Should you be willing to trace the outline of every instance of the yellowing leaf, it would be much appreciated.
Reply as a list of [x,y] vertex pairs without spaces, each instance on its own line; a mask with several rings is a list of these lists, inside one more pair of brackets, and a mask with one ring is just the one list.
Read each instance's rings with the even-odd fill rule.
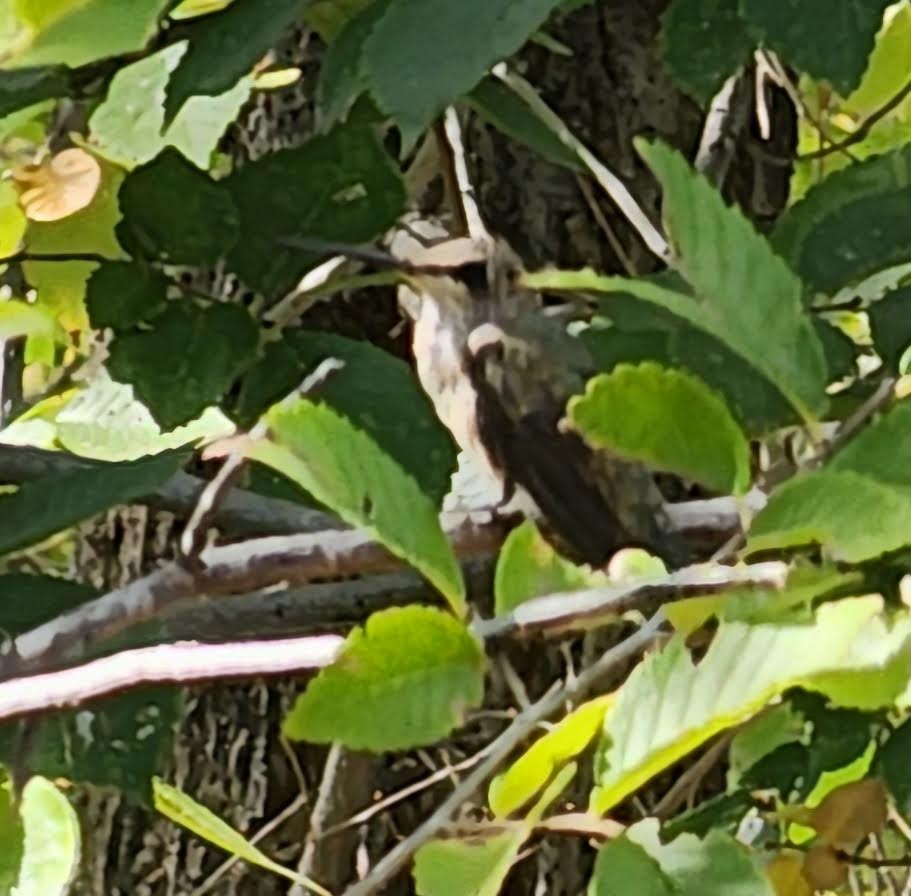
[[848,869],[846,864],[839,859],[832,847],[825,844],[819,844],[810,849],[804,858],[803,869],[803,874],[809,885],[814,891],[829,891],[837,889],[846,883],[848,878]]
[[803,872],[803,855],[799,853],[778,853],[766,867],[766,874],[772,884],[776,896],[812,896],[813,892]]
[[590,701],[577,708],[534,744],[506,771],[493,779],[488,792],[488,799],[492,810],[498,816],[508,815],[529,801],[551,778],[557,768],[583,751],[602,727],[604,717],[614,699],[614,694],[609,694]]
[[825,842],[840,850],[851,851],[871,834],[879,833],[887,821],[887,795],[884,785],[879,780],[868,778],[846,784],[832,791],[812,812],[809,820],[811,825]]
[[253,85],[255,89],[262,90],[270,90],[279,89],[291,85],[300,79],[302,73],[300,68],[292,67],[264,72],[256,75]]
[[13,171],[13,177],[20,185],[20,202],[28,218],[35,221],[55,221],[68,216],[88,206],[97,192],[101,182],[101,168],[94,157],[81,148],[70,148],[59,153],[42,165],[30,165]]

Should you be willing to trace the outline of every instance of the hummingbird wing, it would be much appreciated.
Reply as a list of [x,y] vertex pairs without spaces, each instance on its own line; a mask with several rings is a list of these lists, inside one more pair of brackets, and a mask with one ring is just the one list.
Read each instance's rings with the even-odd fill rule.
[[542,531],[573,559],[601,566],[621,547],[641,546],[666,557],[671,551],[664,523],[663,501],[650,473],[644,467],[591,449],[579,435],[560,426],[569,397],[582,391],[593,365],[583,345],[553,322],[533,315],[523,322],[517,319],[506,324],[481,324],[469,337],[466,367],[477,396],[477,431],[492,463],[500,469],[508,484],[520,486],[531,496],[541,513]]

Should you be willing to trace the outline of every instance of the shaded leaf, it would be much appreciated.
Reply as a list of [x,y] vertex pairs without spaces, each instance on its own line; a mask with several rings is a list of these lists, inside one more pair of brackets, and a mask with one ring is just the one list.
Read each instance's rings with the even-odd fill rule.
[[290,478],[351,525],[363,528],[395,554],[415,566],[446,598],[460,616],[465,613],[465,588],[460,568],[440,525],[435,506],[412,478],[365,433],[328,406],[300,398],[275,405],[266,416],[273,440],[262,440],[249,446],[248,456],[277,470]]
[[305,20],[321,37],[327,43],[334,41],[345,24],[352,19],[370,4],[378,0],[311,0],[304,16]]
[[314,138],[300,147],[273,152],[240,168],[223,182],[232,194],[240,213],[241,235],[229,257],[230,264],[247,283],[272,298],[285,294],[316,261],[312,253],[282,247],[279,240],[297,237],[318,237],[325,240],[359,243],[369,241],[390,226],[404,209],[405,193],[400,174],[382,148],[371,128],[350,124]]
[[22,817],[24,834],[22,863],[18,883],[15,889],[16,896],[65,896],[77,869],[80,856],[80,827],[75,812],[66,797],[46,778],[36,776],[29,779],[23,790],[20,811]]
[[748,62],[756,43],[739,13],[739,0],[674,0],[668,6],[662,18],[661,44],[663,63],[679,85],[702,104],[706,104],[719,90],[727,78]]
[[188,99],[197,95],[217,96],[231,89],[243,77],[248,75],[258,61],[277,44],[284,32],[299,19],[307,5],[307,0],[273,0],[266,6],[255,0],[235,0],[228,7],[188,27],[189,49],[181,59],[167,86],[165,105],[166,121],[170,124]]
[[896,449],[911,440],[911,401],[898,404],[860,432],[839,451],[828,465],[828,469],[839,471],[851,471],[900,489],[911,489],[911,470],[902,451]]
[[543,537],[534,522],[526,521],[509,533],[498,555],[494,581],[495,614],[500,615],[506,613],[525,601],[538,596],[610,584],[610,580],[607,575],[586,565],[577,565],[563,558]]
[[580,171],[584,168],[576,155],[555,135],[552,129],[543,123],[515,92],[497,79],[487,76],[465,98],[465,102],[504,134],[527,146],[544,159],[575,171]]
[[502,817],[510,814],[523,806],[546,786],[560,766],[579,755],[590,743],[603,725],[604,717],[614,700],[614,695],[606,695],[586,702],[567,715],[528,749],[505,771],[495,777],[491,782],[488,793],[488,800],[495,815]]
[[754,803],[750,793],[746,790],[741,789],[730,793],[724,793],[704,800],[692,809],[682,812],[663,825],[662,834],[665,839],[672,839],[683,833],[691,833],[702,838],[713,829],[726,830],[732,833],[736,831],[741,821],[753,807]]
[[64,14],[37,27],[25,51],[15,56],[14,64],[18,67],[62,64],[74,68],[103,58],[141,50],[155,32],[158,19],[169,0],[86,0],[86,2],[69,4]]
[[241,859],[285,877],[324,896],[332,896],[324,888],[303,875],[299,875],[270,859],[242,835],[209,810],[184,793],[156,777],[153,781],[154,803],[156,809],[168,818],[186,828],[205,840]]
[[164,274],[148,266],[131,261],[110,261],[102,264],[93,271],[88,280],[86,291],[86,307],[92,326],[99,328],[110,327],[116,330],[126,330],[152,317],[164,308],[166,300],[168,280]]
[[856,163],[828,177],[782,214],[771,237],[774,248],[806,282],[819,291],[833,293],[842,287],[887,267],[911,260],[911,241],[906,228],[906,210],[911,202],[911,146],[905,146],[892,152]]
[[[466,0],[458,4],[445,0],[430,0],[417,4],[410,0],[391,0],[385,12],[373,28],[364,46],[363,65],[377,104],[396,120],[406,146],[411,146],[423,130],[446,105],[475,86],[493,65],[516,52],[541,25],[558,4],[558,0],[527,0],[519,4],[510,0]],[[461,43],[459,53],[441,54],[440,48],[448,45],[454,34],[472,34],[473,40]]]
[[885,781],[900,813],[906,817],[911,809],[911,774],[909,768],[909,756],[911,756],[911,719],[907,719],[892,731],[886,743],[880,748],[877,758],[877,770]]
[[452,839],[431,841],[422,846],[415,855],[413,874],[417,896],[497,896],[508,872],[527,836],[527,832],[522,827],[475,841]]
[[336,662],[318,672],[285,719],[283,731],[290,739],[322,743],[339,741],[349,748],[382,751],[405,749],[436,742],[462,723],[465,711],[480,704],[483,694],[484,656],[480,646],[463,623],[443,611],[431,607],[410,606],[373,613],[364,627],[351,632]]
[[[659,772],[719,732],[746,720],[781,692],[798,685],[821,691],[839,704],[870,706],[869,702],[857,703],[857,687],[870,687],[872,681],[895,668],[888,694],[884,688],[874,695],[885,706],[900,692],[908,672],[898,670],[906,661],[909,645],[909,621],[906,617],[889,632],[879,616],[882,601],[876,597],[847,599],[822,605],[811,624],[764,624],[722,623],[705,656],[695,666],[683,639],[677,636],[661,652],[650,655],[629,677],[606,721],[604,742],[599,762],[598,783],[591,804],[602,814]],[[855,684],[830,678],[835,673],[842,675],[854,673]]]
[[890,372],[897,373],[902,356],[911,343],[911,286],[894,290],[872,305],[868,311],[873,340],[877,352]]
[[240,306],[221,303],[202,308],[188,302],[174,302],[150,323],[150,329],[119,333],[111,344],[107,367],[114,380],[132,385],[137,398],[150,410],[157,423],[165,430],[184,424],[201,414],[207,407],[218,402],[244,368],[255,356],[257,344],[257,328],[247,311]]
[[722,400],[700,381],[687,374],[649,363],[636,366],[622,365],[589,381],[585,393],[570,400],[567,410],[572,425],[591,446],[628,459],[640,461],[652,468],[676,473],[724,494],[746,492],[750,481],[750,463],[749,444]]
[[70,88],[69,72],[65,66],[42,66],[0,71],[0,118],[46,99],[55,99],[68,95]]
[[152,161],[133,170],[124,181],[118,194],[124,219],[117,227],[117,237],[126,249],[133,254],[173,264],[200,265],[214,263],[232,247],[237,239],[240,225],[237,210],[226,187],[202,173],[173,147],[167,147]]
[[[892,0],[802,0],[798,3],[770,3],[765,0],[740,0],[740,12],[762,38],[763,43],[780,53],[785,62],[816,78],[828,80],[841,94],[848,94],[859,84],[882,23],[883,13]],[[825,21],[825,29],[819,26]]]
[[7,573],[0,576],[0,626],[9,637],[13,637],[51,620],[60,614],[98,596],[98,592],[90,586],[46,575],[33,575],[21,573]]
[[762,713],[738,731],[731,742],[729,751],[728,788],[733,789],[739,786],[743,775],[760,761],[783,745],[801,741],[804,737],[805,718],[789,702],[785,702]]
[[6,553],[36,543],[53,534],[117,504],[124,504],[154,492],[178,470],[188,456],[184,452],[170,452],[128,463],[118,464],[101,464],[88,468],[46,475],[23,484],[15,493],[0,495],[0,553]]
[[252,423],[270,404],[292,391],[326,358],[337,358],[345,364],[320,384],[317,397],[373,438],[382,450],[401,465],[437,506],[450,489],[450,478],[455,466],[455,449],[451,436],[440,422],[412,370],[405,362],[365,341],[354,340],[331,333],[297,330],[286,334],[282,341],[268,345],[262,358],[244,378],[236,412],[242,420]]
[[234,119],[251,92],[252,80],[244,76],[220,95],[191,97],[166,129],[164,106],[166,84],[187,50],[186,41],[171,45],[130,65],[120,68],[111,80],[106,98],[94,111],[89,121],[91,141],[105,157],[129,168],[150,161],[167,145],[173,146],[200,168],[208,168],[212,154],[225,130]]

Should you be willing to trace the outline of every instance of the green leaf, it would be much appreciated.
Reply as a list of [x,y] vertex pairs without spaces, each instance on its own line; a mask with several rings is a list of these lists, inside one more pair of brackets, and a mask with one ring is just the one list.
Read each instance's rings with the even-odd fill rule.
[[494,585],[495,614],[505,614],[527,600],[543,595],[608,585],[610,580],[604,573],[585,565],[576,565],[560,556],[542,536],[533,521],[526,521],[509,533],[499,553],[495,572]]
[[250,285],[270,297],[280,297],[293,287],[317,259],[313,254],[283,247],[278,242],[284,238],[315,236],[325,240],[359,243],[369,241],[393,224],[405,207],[405,192],[401,177],[370,128],[351,123],[314,138],[299,147],[273,152],[238,169],[224,181],[239,208],[241,224],[240,238],[228,257],[233,269]]
[[486,77],[465,97],[465,102],[504,134],[529,147],[544,159],[575,171],[581,171],[584,167],[577,157],[531,109],[510,89],[498,79]]
[[663,62],[672,76],[683,89],[703,104],[707,103],[719,90],[727,78],[748,62],[756,43],[739,13],[739,0],[672,0],[662,18],[661,44]]
[[911,496],[911,469],[903,452],[896,447],[906,445],[911,439],[911,403],[904,402],[897,405],[864,429],[839,451],[826,468],[837,471],[850,471],[867,476],[882,483],[904,490]]
[[216,182],[201,172],[172,147],[167,147],[152,161],[135,169],[124,180],[119,193],[120,205],[124,218],[117,228],[118,239],[130,253],[171,264],[201,265],[214,263],[232,247],[237,239],[240,225],[237,210],[224,184]]
[[[470,91],[493,65],[516,52],[541,25],[558,4],[558,0],[467,0],[454,4],[446,0],[391,0],[384,14],[375,25],[364,46],[363,67],[378,105],[396,120],[406,147],[411,146],[427,125],[454,99]],[[440,48],[449,45],[453,35],[472,35],[472,39],[461,43],[458,53],[440,53]]]
[[18,201],[18,192],[10,181],[0,181],[0,257],[5,257],[14,253],[19,247],[27,225],[27,220]]
[[15,56],[14,63],[16,67],[51,65],[64,65],[73,68],[104,58],[141,50],[156,31],[158,20],[169,0],[88,0],[84,2],[68,4],[69,9],[54,19],[39,23],[24,51]]
[[898,549],[911,542],[911,497],[869,477],[847,470],[823,470],[794,478],[774,491],[766,507],[755,517],[749,532],[747,551],[754,552],[818,544],[823,545],[833,559],[850,563],[860,563]]
[[868,315],[874,344],[877,353],[882,359],[887,368],[893,373],[897,373],[902,356],[911,343],[911,285],[893,291],[872,305],[868,311]]
[[307,5],[307,0],[272,0],[266,8],[257,0],[235,0],[228,7],[189,26],[189,49],[181,59],[167,86],[165,105],[166,122],[172,122],[187,100],[198,95],[217,96],[233,88],[278,42],[286,30],[299,19]]
[[856,163],[829,176],[783,214],[772,235],[773,247],[807,283],[817,290],[830,293],[887,267],[911,261],[911,239],[906,228],[906,211],[911,201],[911,145]]
[[783,745],[803,741],[805,733],[805,717],[797,711],[791,703],[783,703],[760,714],[736,734],[730,745],[727,781],[729,791],[741,786],[742,776],[764,758]]
[[129,168],[151,161],[167,145],[173,146],[200,168],[207,169],[219,140],[250,95],[253,81],[244,76],[219,96],[192,96],[165,130],[164,104],[166,84],[187,50],[187,41],[182,41],[118,70],[111,81],[106,98],[94,111],[89,122],[91,143],[108,159]]
[[525,829],[521,827],[476,841],[454,839],[433,840],[423,845],[415,854],[413,874],[417,896],[497,896],[505,879],[527,836]]
[[356,16],[369,5],[378,0],[311,0],[305,13],[304,18],[308,25],[314,29],[327,44],[335,40],[345,24]]
[[345,120],[357,100],[369,87],[369,81],[362,65],[363,50],[366,41],[380,17],[385,14],[391,0],[370,0],[369,4],[362,4],[362,9],[344,23],[328,47],[321,66],[317,88],[317,103],[321,113],[320,130],[327,131]]
[[153,781],[154,803],[157,810],[174,822],[181,825],[205,840],[247,862],[285,877],[323,896],[332,896],[329,892],[315,882],[286,868],[270,859],[238,832],[209,810],[184,793],[156,777]]
[[450,488],[450,477],[456,465],[456,452],[451,436],[440,422],[412,370],[406,363],[365,341],[352,340],[332,333],[297,330],[286,334],[283,340],[267,347],[262,358],[244,378],[236,412],[242,420],[252,422],[272,403],[293,390],[325,359],[331,357],[345,363],[319,386],[318,397],[375,440],[378,446],[414,478],[425,494],[438,506]]
[[722,399],[699,380],[685,373],[648,363],[637,366],[622,365],[589,381],[584,395],[573,397],[568,406],[568,417],[574,427],[590,445],[628,459],[641,461],[653,468],[675,473],[704,485],[716,492],[741,494],[748,489],[750,481],[750,457],[749,444]]
[[86,288],[86,307],[92,326],[99,328],[110,327],[115,330],[126,330],[154,316],[164,308],[167,295],[168,280],[165,275],[147,265],[131,261],[109,261],[98,266],[89,277]]
[[883,20],[883,13],[893,0],[802,0],[798,3],[770,3],[765,0],[740,0],[740,12],[761,37],[763,43],[782,55],[784,62],[818,79],[828,80],[837,91],[844,95],[850,93],[860,82]]
[[71,88],[68,69],[63,66],[40,66],[15,70],[0,71],[0,118],[46,99],[55,99],[67,96]]
[[909,756],[911,756],[911,719],[907,719],[892,731],[886,743],[880,748],[877,758],[877,773],[885,782],[901,815],[906,816],[911,810],[911,774],[909,774]]
[[17,879],[22,859],[24,834],[22,821],[12,797],[12,783],[4,770],[0,767],[0,892],[6,896],[11,893]]
[[202,415],[186,425],[164,433],[145,406],[134,398],[132,387],[100,378],[93,379],[88,388],[76,393],[57,414],[54,422],[57,442],[67,450],[82,457],[111,462],[135,460],[146,455],[154,455],[170,449],[212,441],[235,434],[235,426],[221,411],[213,407],[206,408]]
[[107,367],[112,379],[132,385],[137,398],[148,407],[158,424],[165,430],[187,423],[221,398],[244,368],[254,359],[257,345],[257,328],[246,310],[240,306],[221,303],[204,308],[184,301],[169,303],[167,310],[150,322],[150,328],[117,335],[111,345]]
[[[869,706],[874,700],[888,706],[907,680],[910,621],[902,616],[890,632],[879,615],[883,602],[876,596],[829,602],[819,608],[812,623],[746,625],[740,622],[722,623],[706,654],[696,666],[680,635],[640,664],[620,690],[617,702],[607,717],[592,807],[603,814],[654,776],[721,731],[741,723],[787,689],[798,686],[820,691],[839,704]],[[860,693],[880,679],[889,679],[877,693]]]
[[[56,712],[42,716],[42,723],[30,744],[28,757],[29,769],[53,779],[62,778],[103,788],[116,788],[135,804],[147,806],[151,803],[150,778],[170,755],[174,736],[181,714],[181,694],[175,687],[143,687],[114,697],[93,701],[77,711]],[[0,760],[8,764],[18,761],[21,755],[21,737],[18,722],[0,724]]]
[[484,656],[480,646],[463,623],[440,609],[411,605],[371,614],[364,628],[357,628],[349,635],[336,662],[317,673],[284,721],[283,731],[288,738],[319,743],[339,741],[351,749],[364,749],[376,752],[406,749],[434,743],[447,735],[463,721],[465,711],[480,705],[483,694]]
[[78,867],[80,851],[80,828],[75,812],[65,796],[46,778],[36,776],[29,779],[23,790],[20,810],[24,831],[23,855],[18,884],[15,889],[16,896],[65,896]]
[[666,844],[659,835],[659,822],[655,819],[646,819],[630,827],[623,836],[608,844],[599,851],[587,896],[625,896],[632,893],[644,896],[773,896],[773,887],[753,856],[731,836],[719,830],[711,830],[703,841],[691,834],[682,834]]
[[460,568],[440,525],[435,506],[411,477],[368,436],[329,406],[301,398],[275,405],[266,416],[274,441],[262,440],[249,447],[248,456],[277,470],[292,479],[351,525],[363,528],[395,554],[415,566],[446,598],[455,612],[461,615],[465,613],[465,588]]
[[106,464],[60,473],[49,474],[24,484],[13,494],[0,495],[0,554],[28,546],[117,504],[123,504],[152,493],[169,479],[186,460],[186,453],[170,452],[128,463]]
[[603,726],[604,718],[614,700],[614,695],[607,695],[586,702],[567,715],[528,749],[504,772],[495,777],[491,782],[488,793],[488,799],[491,809],[497,817],[507,816],[522,807],[546,786],[560,767],[583,752]]
[[810,418],[825,407],[826,363],[821,346],[802,302],[803,285],[738,209],[726,206],[720,194],[701,175],[695,174],[680,154],[661,143],[638,141],[636,146],[663,186],[663,217],[679,258],[679,269],[699,297],[698,311],[688,318],[694,322],[704,321],[709,329],[766,375],[804,416]]
[[8,637],[13,637],[51,620],[60,614],[98,596],[95,589],[86,585],[46,575],[32,575],[21,573],[0,574],[0,626]]

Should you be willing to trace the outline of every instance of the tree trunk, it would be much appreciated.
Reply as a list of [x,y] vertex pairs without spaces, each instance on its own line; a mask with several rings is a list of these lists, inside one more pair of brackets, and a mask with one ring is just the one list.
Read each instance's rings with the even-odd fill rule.
[[[291,867],[301,866],[335,893],[356,877],[357,862],[373,862],[423,816],[451,785],[448,779],[392,810],[317,843],[306,840],[313,816],[324,830],[370,804],[376,792],[386,794],[427,775],[434,759],[425,752],[399,757],[336,756],[323,749],[291,747],[280,740],[280,721],[300,685],[292,680],[281,684],[202,687],[189,692],[171,760],[163,776],[251,837],[290,806],[297,808],[259,844],[269,856]],[[574,52],[570,58],[532,44],[522,55],[526,75],[572,130],[621,178],[656,222],[659,218],[659,188],[632,148],[634,135],[659,136],[692,157],[700,135],[702,113],[669,80],[658,57],[657,34],[665,0],[602,0],[577,9],[549,32]],[[646,271],[655,263],[628,224],[590,182],[546,162],[472,117],[466,127],[467,154],[482,212],[490,229],[505,236],[532,267],[546,262],[567,265],[594,264],[607,272]],[[276,896],[298,891],[285,879],[239,862],[216,880],[205,881],[227,857],[160,817],[125,803],[120,797],[84,790],[81,794],[87,861],[79,892],[96,896]],[[278,62],[303,67],[304,76],[295,88],[261,95],[230,138],[238,161],[303,141],[312,131],[312,97],[320,50],[317,39],[298,31],[277,52]],[[129,507],[87,527],[81,539],[76,575],[107,589],[172,554],[177,525],[164,536],[142,511]],[[585,844],[566,838],[542,849],[511,873],[509,893],[578,894],[585,886]],[[542,663],[541,651],[514,649],[509,653],[531,693],[562,672],[563,659],[555,647]],[[357,319],[354,305],[341,304],[341,311],[318,310],[316,325],[343,325],[347,333],[386,334],[393,319],[390,305],[383,309],[380,322]],[[739,152],[730,182],[733,195],[757,215],[769,213],[752,205],[758,176],[749,153]],[[451,746],[458,756],[480,750],[496,729],[480,726]],[[786,169],[778,169],[771,194],[774,213],[785,195]],[[499,703],[507,692],[494,663],[491,700]],[[236,295],[236,284],[228,277],[213,286]],[[411,892],[410,880],[403,878],[387,892]]]

